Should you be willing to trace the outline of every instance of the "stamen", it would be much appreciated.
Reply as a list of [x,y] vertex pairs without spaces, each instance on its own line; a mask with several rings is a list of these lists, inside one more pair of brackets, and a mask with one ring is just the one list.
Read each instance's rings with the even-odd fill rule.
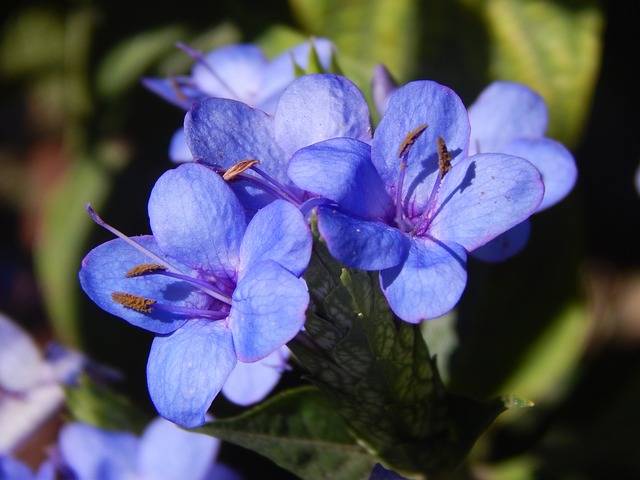
[[195,60],[206,68],[237,101],[240,97],[215,71],[206,61],[202,53],[193,49],[187,45],[181,42],[177,42],[177,46],[191,56]]
[[161,265],[151,264],[141,264],[129,270],[125,275],[127,278],[131,278],[151,274],[153,274],[166,271],[167,269]]
[[154,300],[145,298],[141,296],[122,292],[113,292],[111,296],[114,301],[126,307],[142,313],[151,313],[155,310],[151,307],[158,302]]
[[189,282],[197,286],[204,292],[216,299],[224,303],[231,305],[231,298],[225,295],[221,292],[213,288],[211,284],[198,279],[187,276],[155,254],[110,225],[103,221],[99,216],[92,208],[88,202],[85,208],[95,222],[145,255],[156,261],[158,264],[142,264],[129,270],[125,275],[128,279],[138,276],[152,274],[160,274]]
[[226,181],[232,181],[237,176],[259,163],[259,160],[251,159],[242,160],[226,170],[221,177]]
[[440,179],[444,177],[448,172],[451,168],[451,155],[448,150],[445,142],[442,137],[437,137],[438,153],[438,163]]
[[429,125],[426,123],[421,125],[409,133],[402,142],[398,152],[398,158],[402,158],[407,156],[409,152],[410,148],[426,129]]
[[149,274],[154,273],[184,281],[193,284],[212,297],[231,306],[232,302],[232,299],[219,290],[215,288],[215,286],[205,281],[179,273],[169,272],[165,270],[159,270],[155,272],[148,272]]
[[403,212],[402,202],[403,186],[407,164],[408,155],[412,146],[427,128],[428,124],[425,123],[419,126],[408,134],[402,142],[398,151],[398,156],[401,160],[400,167],[400,174],[397,187],[396,196],[396,215],[395,220],[396,224],[401,231],[406,231],[405,227],[409,227],[405,223]]
[[302,202],[291,192],[287,188],[274,178],[270,176],[267,172],[255,166],[252,166],[251,169],[264,178],[270,184],[276,187],[277,190],[282,198],[299,207]]
[[179,270],[177,269],[157,255],[133,240],[121,232],[105,222],[93,209],[88,202],[85,207],[86,210],[96,224],[104,228],[136,249],[145,255],[154,260],[160,265],[164,267],[169,271],[179,273]]
[[217,320],[223,319],[228,317],[228,312],[221,311],[207,310],[181,306],[177,305],[168,305],[157,303],[158,301],[133,294],[121,292],[113,292],[111,295],[114,301],[126,307],[141,313],[152,313],[157,310],[175,313],[196,318],[200,318],[205,317]]
[[414,227],[413,231],[419,235],[427,229],[429,224],[435,215],[434,207],[441,187],[442,181],[445,176],[451,169],[451,155],[447,148],[445,141],[442,137],[438,137],[437,140],[438,166],[438,174],[423,213],[419,222]]
[[[264,171],[255,166],[261,161],[253,159],[247,159],[239,162],[226,170],[218,168],[215,169],[218,174],[222,175],[223,179],[228,180],[227,175],[232,180],[243,180],[253,184],[257,187],[276,198],[284,199],[297,207],[301,207],[302,201],[296,195],[283,185]],[[250,169],[260,176],[246,174],[245,172]]]

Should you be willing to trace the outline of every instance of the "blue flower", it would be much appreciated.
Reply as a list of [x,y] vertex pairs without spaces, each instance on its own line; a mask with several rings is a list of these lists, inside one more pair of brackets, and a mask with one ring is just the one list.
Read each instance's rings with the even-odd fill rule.
[[[496,81],[487,87],[470,107],[468,111],[471,128],[471,136],[469,144],[469,154],[482,153],[504,153],[524,158],[532,163],[539,171],[545,186],[544,197],[537,210],[539,212],[561,201],[574,187],[577,177],[577,168],[572,154],[560,143],[545,136],[548,123],[548,114],[546,104],[541,96],[525,85],[512,82]],[[503,261],[520,252],[526,245],[530,231],[530,223],[528,219],[473,252],[473,256],[482,260],[494,262]],[[374,101],[379,112],[385,113],[389,100],[398,87],[388,70],[382,65],[376,65],[372,79],[372,88]]]
[[60,432],[58,443],[62,468],[71,472],[76,480],[93,480],[97,479],[110,480],[144,479],[173,480],[191,479],[196,480],[239,480],[240,476],[226,466],[214,463],[220,446],[220,441],[212,437],[183,430],[165,419],[159,417],[152,421],[146,428],[140,437],[128,432],[112,431],[101,429],[88,424],[74,423],[65,425]]
[[[386,112],[375,132],[371,145],[351,138],[335,138],[303,148],[294,154],[289,164],[288,175],[298,187],[334,202],[317,207],[318,229],[333,256],[350,267],[367,270],[380,270],[380,282],[390,306],[399,317],[413,323],[442,315],[454,307],[466,286],[466,255],[528,218],[540,204],[544,190],[538,171],[530,162],[510,155],[487,153],[468,156],[470,135],[469,119],[462,102],[452,90],[431,81],[417,81],[398,89],[391,98]],[[349,185],[350,195],[341,195],[343,185]]]
[[63,385],[73,383],[85,365],[85,358],[77,352],[58,346],[43,355],[31,336],[6,316],[0,314],[0,426],[0,452],[12,451],[39,430],[43,424],[62,408],[64,401]]
[[147,369],[148,389],[158,412],[167,419],[186,427],[195,427],[204,423],[206,411],[239,361],[251,363],[259,361],[279,349],[299,332],[304,323],[309,297],[305,283],[300,277],[308,263],[311,251],[311,235],[299,209],[284,201],[276,201],[259,211],[248,224],[239,201],[222,178],[209,167],[193,163],[183,165],[162,175],[152,190],[148,207],[152,235],[129,238],[103,222],[92,212],[94,219],[119,237],[92,250],[83,261],[79,276],[83,289],[101,308],[157,335],[152,344]]
[[[567,196],[574,186],[577,178],[577,168],[573,156],[562,144],[545,136],[548,123],[548,114],[546,105],[542,97],[525,85],[511,82],[494,82],[486,88],[468,109],[471,126],[470,154],[485,152],[500,152],[524,158],[534,164],[539,171],[545,186],[544,197],[537,210],[538,212],[555,204]],[[486,261],[499,261],[511,257],[523,249],[527,241],[530,228],[529,221],[527,220],[474,252],[474,256]]]
[[[296,78],[295,65],[303,70],[307,69],[312,46],[324,70],[328,71],[335,53],[335,48],[332,42],[323,38],[314,38],[313,40],[302,43],[284,52],[272,60],[268,60],[258,46],[249,44],[238,44],[225,46],[211,51],[204,55],[183,45],[182,46],[196,61],[190,76],[181,76],[166,79],[146,78],[142,80],[145,86],[168,101],[186,110],[197,100],[211,97],[231,99],[241,102],[270,114],[274,112],[280,95],[287,85]],[[184,130],[180,129],[173,135],[170,145],[170,158],[175,162],[191,161],[191,156],[185,143]]]
[[[309,196],[293,184],[287,174],[289,159],[300,148],[331,138],[348,137],[369,143],[371,139],[371,130],[368,107],[363,95],[354,84],[342,76],[330,74],[316,74],[299,77],[283,91],[273,116],[239,102],[218,98],[206,99],[195,103],[185,118],[185,130],[188,145],[195,160],[223,170],[230,169],[239,162],[250,159],[260,161],[257,165],[237,176],[232,186],[246,208],[250,211],[255,211],[278,197],[300,206]],[[348,186],[341,177],[335,176],[332,182],[341,184],[344,191],[348,190]]]

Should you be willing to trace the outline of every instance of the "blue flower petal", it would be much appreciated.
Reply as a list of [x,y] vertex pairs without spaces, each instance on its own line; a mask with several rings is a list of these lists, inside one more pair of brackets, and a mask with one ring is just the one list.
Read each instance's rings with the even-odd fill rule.
[[537,169],[529,162],[517,157],[497,154],[480,154],[465,159],[453,167],[443,179],[436,206],[437,212],[430,225],[429,234],[445,243],[456,242],[471,251],[483,245],[497,236],[528,218],[537,208],[544,193],[544,188]]
[[239,248],[246,226],[246,221],[243,208],[229,187],[219,175],[206,166],[195,164],[184,164],[163,174],[156,183],[151,193],[148,206],[151,229],[158,244],[162,251],[184,264],[219,277],[231,276],[239,264]]
[[34,476],[33,472],[29,468],[29,467],[18,460],[0,453],[0,479],[7,480],[33,480]]
[[381,286],[392,310],[403,320],[412,323],[418,323],[422,320],[439,317],[454,308],[465,289],[467,277],[466,266],[466,252],[462,247],[454,243],[450,244],[437,243],[427,238],[420,238],[412,242],[407,259],[400,265],[380,272]]
[[173,134],[170,141],[169,152],[169,158],[175,163],[182,163],[189,162],[193,160],[191,153],[186,143],[184,128],[180,128]]
[[55,480],[58,478],[56,472],[56,466],[53,460],[46,460],[42,462],[38,468],[34,477],[34,480]]
[[437,137],[443,138],[455,164],[457,158],[465,157],[467,150],[470,130],[466,110],[461,100],[451,89],[431,81],[416,81],[407,84],[396,91],[390,99],[387,110],[376,130],[372,145],[372,160],[380,175],[387,185],[396,185],[400,174],[400,160],[397,155],[408,134],[423,124],[429,125],[409,150],[402,197],[428,198],[437,170]]
[[564,198],[573,188],[577,179],[577,168],[572,154],[559,142],[546,138],[532,139],[520,138],[506,144],[502,152],[524,158],[532,163],[540,172],[545,189],[544,197],[537,210],[538,212],[555,204]]
[[158,417],[147,426],[141,437],[138,459],[138,472],[141,478],[171,480],[202,479],[210,469],[218,452],[221,442],[215,438],[207,435],[185,431],[162,417]]
[[548,121],[547,107],[542,97],[525,85],[511,82],[498,81],[489,85],[469,108],[468,112],[471,128],[470,153],[512,153],[504,150],[505,145],[511,140],[522,137],[529,138],[538,138],[543,136],[546,130]]
[[206,54],[203,59],[195,64],[192,70],[192,78],[197,87],[209,97],[217,97],[233,99],[247,103],[251,103],[261,88],[262,80],[262,73],[267,64],[267,60],[259,47],[249,44],[237,44],[221,47]]
[[298,333],[304,324],[309,298],[306,283],[272,260],[266,260],[254,264],[239,281],[232,298],[233,302],[229,319],[238,360],[245,362],[255,362],[269,355],[281,347]]
[[505,232],[484,245],[472,251],[471,256],[480,260],[488,262],[501,262],[515,255],[523,250],[529,237],[532,223],[528,220],[525,221]]
[[330,252],[339,261],[350,267],[367,270],[378,270],[395,266],[404,260],[409,249],[410,239],[399,230],[384,223],[358,219],[342,212],[338,209],[326,206],[320,206],[317,211],[319,233],[325,241]]
[[214,399],[221,389],[237,362],[231,331],[225,325],[225,321],[196,320],[192,319],[181,328],[167,336],[157,336],[152,343],[147,366],[147,379],[150,396],[159,414],[170,421],[187,428],[193,428],[206,423],[205,414]]
[[270,393],[280,380],[282,373],[286,366],[286,360],[289,355],[289,351],[287,347],[282,347],[260,361],[250,363],[238,362],[226,382],[222,389],[223,395],[229,400],[237,405],[248,406],[256,403],[262,400]]
[[285,166],[280,164],[284,155],[273,139],[273,117],[239,102],[220,98],[208,98],[195,103],[185,117],[184,122],[186,141],[195,159],[204,163],[228,168],[243,160],[254,159],[261,161],[261,168],[280,180]]
[[136,459],[140,442],[136,436],[130,433],[107,431],[86,424],[72,423],[64,426],[60,432],[58,445],[65,464],[72,470],[78,480],[102,479],[107,480],[133,479],[138,478],[136,472]]
[[[126,278],[126,273],[137,265],[155,263],[150,258],[121,239],[115,239],[93,249],[84,257],[79,277],[81,286],[87,295],[99,306],[106,311],[122,318],[131,324],[155,333],[170,333],[185,323],[185,317],[157,310],[150,313],[142,313],[122,305],[113,300],[112,293],[119,292],[137,295],[163,303],[195,308],[206,308],[211,301],[189,283],[158,275],[133,278]],[[164,256],[151,235],[131,238],[146,249],[160,256]],[[191,273],[187,268],[181,267],[182,273]],[[174,261],[174,266],[181,266]]]
[[240,260],[239,275],[241,276],[257,262],[269,259],[274,260],[297,276],[301,275],[307,267],[311,255],[312,239],[308,225],[299,210],[291,204],[282,200],[277,200],[258,211],[249,224],[240,247]]
[[297,149],[331,138],[346,137],[368,142],[372,136],[367,103],[359,89],[350,81],[343,76],[328,74],[303,75],[290,84],[281,95],[274,116],[274,133],[276,141],[285,153],[285,158],[289,159]]
[[383,219],[391,214],[393,210],[392,200],[375,168],[371,162],[369,145],[354,139],[346,138],[337,138],[321,142],[298,150],[289,161],[288,175],[299,188],[336,202],[342,209],[358,216],[370,219]]
[[[252,108],[242,103],[220,98],[211,98],[195,103],[185,118],[185,138],[194,159],[206,164],[228,168],[243,160],[254,159],[261,163],[257,166],[286,187],[294,187],[286,174],[286,164],[283,152],[273,138],[273,118],[261,111]],[[241,181],[233,184],[233,188],[246,208],[256,210],[268,204],[273,198],[260,189]]]
[[23,392],[36,385],[45,378],[46,365],[39,349],[28,333],[0,312],[0,390],[16,393]]

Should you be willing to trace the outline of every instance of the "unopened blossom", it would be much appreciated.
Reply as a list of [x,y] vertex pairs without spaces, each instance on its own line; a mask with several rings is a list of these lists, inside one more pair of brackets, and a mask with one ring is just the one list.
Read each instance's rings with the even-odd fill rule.
[[[323,38],[314,38],[285,51],[272,60],[268,59],[257,45],[249,44],[236,44],[224,46],[204,54],[181,45],[196,61],[190,75],[165,78],[145,78],[142,83],[149,89],[175,105],[188,110],[195,101],[210,97],[232,99],[271,114],[275,111],[280,93],[297,77],[296,66],[304,71],[308,68],[312,47],[324,71],[329,71],[335,52],[335,47],[331,41]],[[191,161],[191,156],[185,142],[184,131],[181,127],[172,137],[169,152],[170,158],[175,162]]]
[[[298,187],[332,201],[317,207],[318,229],[333,256],[350,267],[367,270],[380,270],[380,284],[391,308],[403,320],[414,323],[446,313],[456,305],[466,285],[466,255],[528,218],[540,204],[544,191],[538,170],[528,161],[507,154],[485,153],[469,156],[470,126],[465,108],[458,96],[448,88],[431,81],[418,81],[406,85],[395,92],[370,144],[351,138],[333,138],[298,150],[289,162],[288,175]],[[349,184],[353,194],[337,200],[344,184]]]
[[262,209],[247,223],[243,208],[224,180],[208,166],[192,163],[182,165],[162,175],[152,190],[148,207],[152,235],[129,238],[103,222],[92,212],[93,218],[119,237],[92,250],[83,260],[79,278],[83,289],[101,308],[155,334],[147,366],[147,378],[150,395],[159,413],[167,419],[187,427],[199,426],[205,422],[205,412],[239,361],[253,363],[263,359],[279,349],[299,332],[304,323],[309,297],[305,282],[299,278],[306,268],[311,252],[311,236],[300,211],[285,201],[276,201]]

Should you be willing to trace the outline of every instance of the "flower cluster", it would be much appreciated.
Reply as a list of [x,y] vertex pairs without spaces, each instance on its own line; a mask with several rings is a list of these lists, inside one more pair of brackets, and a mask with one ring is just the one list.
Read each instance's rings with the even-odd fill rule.
[[[306,74],[294,79],[293,66],[282,69],[282,59],[267,63],[255,47],[233,46],[203,56],[193,53],[198,62],[190,77],[146,82],[149,87],[188,110],[183,133],[192,160],[162,175],[151,192],[148,208],[152,235],[128,237],[103,221],[89,208],[93,219],[119,237],[92,250],[83,260],[80,279],[84,291],[103,309],[155,334],[147,367],[149,392],[161,416],[186,427],[200,426],[214,397],[230,385],[243,389],[247,376],[233,382],[234,371],[276,356],[303,328],[310,301],[304,274],[311,255],[313,222],[332,256],[349,268],[379,272],[379,284],[394,314],[410,324],[443,315],[455,307],[467,284],[466,264],[469,253],[498,259],[516,252],[511,241],[500,240],[505,235],[520,237],[529,216],[564,197],[575,181],[573,159],[561,145],[544,137],[547,115],[541,98],[522,85],[494,83],[468,111],[454,91],[433,81],[415,81],[398,88],[387,82],[377,93],[385,114],[374,132],[364,95],[348,78],[334,74]],[[316,40],[320,59],[326,59],[332,45]],[[251,402],[264,396],[277,380],[277,374],[255,395]],[[297,49],[285,54],[297,59]]]

